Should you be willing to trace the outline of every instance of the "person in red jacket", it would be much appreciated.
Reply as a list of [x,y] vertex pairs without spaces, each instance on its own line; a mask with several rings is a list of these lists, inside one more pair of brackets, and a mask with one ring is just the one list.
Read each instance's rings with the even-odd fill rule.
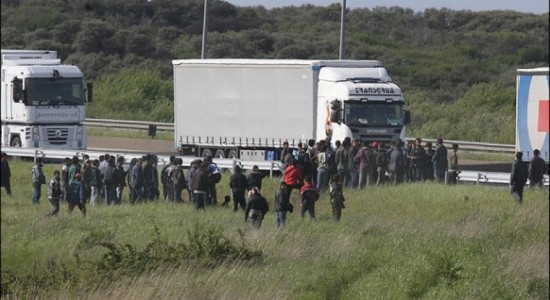
[[288,190],[288,197],[290,198],[291,191],[295,188],[299,189],[302,187],[303,183],[303,175],[301,170],[297,166],[297,161],[293,160],[289,166],[285,169],[282,181],[286,184],[289,189]]
[[303,220],[306,210],[309,214],[310,221],[315,221],[315,203],[319,198],[319,191],[313,183],[312,185],[312,180],[311,176],[307,175],[304,179],[305,183],[300,189],[301,199],[301,206],[300,215]]

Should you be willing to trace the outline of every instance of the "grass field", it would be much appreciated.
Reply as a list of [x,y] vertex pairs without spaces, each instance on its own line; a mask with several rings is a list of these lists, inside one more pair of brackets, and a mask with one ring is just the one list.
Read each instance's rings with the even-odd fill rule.
[[[276,229],[273,211],[273,198],[277,180],[265,179],[263,193],[269,201],[271,209],[260,230],[253,230],[245,223],[243,213],[217,206],[198,212],[187,204],[172,204],[161,201],[131,206],[126,202],[119,207],[103,205],[88,208],[88,216],[82,217],[77,209],[69,216],[65,204],[57,218],[44,217],[50,209],[44,186],[40,206],[31,206],[30,162],[11,160],[13,197],[8,198],[2,188],[1,208],[2,266],[2,298],[7,299],[549,299],[549,210],[547,189],[526,189],[524,203],[516,206],[507,188],[467,185],[447,186],[431,183],[409,184],[345,191],[347,207],[340,222],[332,221],[328,196],[324,194],[316,205],[317,221],[301,220],[297,211],[289,215],[286,228]],[[228,193],[228,177],[227,173],[218,186],[218,199]],[[44,169],[48,179],[57,165],[45,165]],[[295,190],[291,196],[298,209],[298,195]]]

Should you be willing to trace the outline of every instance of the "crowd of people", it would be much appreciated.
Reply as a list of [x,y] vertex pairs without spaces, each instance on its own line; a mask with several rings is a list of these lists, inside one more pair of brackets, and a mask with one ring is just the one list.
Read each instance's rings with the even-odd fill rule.
[[[292,213],[294,208],[289,198],[294,189],[298,191],[300,200],[300,218],[305,218],[306,212],[312,222],[316,220],[315,203],[322,193],[329,192],[333,219],[339,221],[345,205],[344,189],[363,189],[370,186],[432,180],[442,183],[456,184],[460,173],[457,144],[453,144],[449,154],[442,138],[438,138],[434,149],[431,142],[422,143],[420,137],[407,143],[400,140],[391,142],[388,148],[383,142],[363,143],[357,139],[346,138],[341,142],[336,140],[334,148],[327,140],[311,141],[307,145],[299,144],[295,150],[285,142],[281,151],[282,173],[280,185],[276,190],[274,208],[277,227],[285,225],[287,213]],[[157,168],[158,160],[155,154],[144,155],[140,158],[133,158],[125,169],[125,158],[105,154],[92,161],[85,153],[80,161],[78,156],[65,158],[59,169],[55,169],[48,184],[42,168],[42,158],[37,158],[31,170],[32,192],[32,204],[40,204],[42,185],[47,184],[48,198],[52,205],[52,209],[48,216],[55,216],[60,211],[60,202],[68,202],[70,213],[77,206],[85,216],[87,205],[95,206],[99,202],[116,205],[122,204],[124,191],[128,189],[128,203],[133,204],[155,201],[161,198],[169,202],[184,203],[182,192],[186,190],[190,204],[200,211],[209,206],[217,205],[216,185],[221,181],[222,173],[210,156],[193,160],[189,166],[184,167],[182,159],[171,155],[169,164],[165,164],[159,173]],[[261,192],[263,175],[256,165],[247,176],[240,167],[236,165],[229,180],[231,196],[227,195],[221,206],[230,206],[233,199],[233,211],[243,210],[245,214],[245,220],[258,229],[270,207]],[[512,194],[518,203],[522,203],[523,187],[529,178],[531,186],[540,186],[547,171],[546,163],[540,157],[540,150],[534,150],[535,157],[528,163],[522,162],[522,153],[518,152],[512,168],[510,183]],[[11,174],[6,154],[2,152],[1,186],[5,187],[7,195],[11,196],[10,178]]]

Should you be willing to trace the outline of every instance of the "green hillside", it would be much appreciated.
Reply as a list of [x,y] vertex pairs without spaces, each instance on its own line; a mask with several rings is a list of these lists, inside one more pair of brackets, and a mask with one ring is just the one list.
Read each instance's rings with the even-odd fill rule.
[[[534,14],[511,11],[458,11],[446,9],[428,9],[418,12],[398,7],[377,7],[373,9],[349,9],[347,15],[345,59],[377,59],[384,63],[394,81],[402,88],[412,114],[409,136],[435,137],[440,136],[450,139],[504,143],[514,143],[514,129],[515,69],[549,65],[549,14]],[[58,50],[64,61],[81,66],[90,81],[95,82],[95,101],[88,106],[88,117],[173,122],[173,90],[171,61],[175,59],[200,58],[204,1],[200,0],[133,1],[117,0],[35,1],[2,1],[2,48]],[[207,58],[338,59],[341,4],[324,7],[308,5],[268,9],[261,7],[239,7],[221,0],[211,1]]]

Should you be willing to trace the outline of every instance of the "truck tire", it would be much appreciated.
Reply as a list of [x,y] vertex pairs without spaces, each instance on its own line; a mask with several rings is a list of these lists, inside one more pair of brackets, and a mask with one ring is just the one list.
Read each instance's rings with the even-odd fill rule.
[[206,157],[208,156],[212,157],[212,151],[209,149],[204,149],[202,152],[202,157]]
[[16,136],[12,138],[10,145],[12,147],[22,147],[22,143],[20,137],[18,136]]
[[237,150],[233,150],[235,149],[231,150],[230,150],[227,157],[230,158],[238,158],[238,154]]
[[225,154],[224,150],[220,149],[216,150],[214,157],[217,158],[225,158]]

